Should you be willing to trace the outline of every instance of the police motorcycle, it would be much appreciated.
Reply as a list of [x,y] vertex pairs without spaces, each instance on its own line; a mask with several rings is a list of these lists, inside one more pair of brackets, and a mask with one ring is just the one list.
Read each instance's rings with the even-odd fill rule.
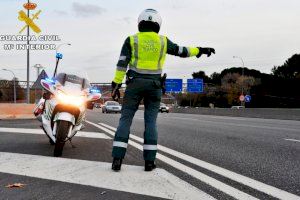
[[42,123],[41,127],[49,139],[50,144],[55,145],[54,150],[54,156],[58,157],[62,156],[64,146],[67,141],[71,141],[78,131],[82,129],[85,118],[86,110],[89,109],[93,109],[93,103],[101,98],[101,94],[99,90],[91,88],[87,78],[82,78],[82,72],[79,76],[72,74],[64,73],[60,73],[56,76],[57,67],[60,59],[62,59],[62,54],[58,53],[56,56],[57,60],[54,75],[52,79],[48,78],[41,80],[41,85],[46,91],[40,101],[35,108],[34,113]]

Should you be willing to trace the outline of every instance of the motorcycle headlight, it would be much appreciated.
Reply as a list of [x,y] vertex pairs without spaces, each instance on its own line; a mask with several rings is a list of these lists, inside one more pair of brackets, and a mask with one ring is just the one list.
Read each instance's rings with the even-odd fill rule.
[[84,104],[85,100],[85,98],[81,96],[74,96],[68,95],[62,92],[63,91],[58,91],[57,96],[58,100],[63,104],[67,104],[71,105],[80,106]]

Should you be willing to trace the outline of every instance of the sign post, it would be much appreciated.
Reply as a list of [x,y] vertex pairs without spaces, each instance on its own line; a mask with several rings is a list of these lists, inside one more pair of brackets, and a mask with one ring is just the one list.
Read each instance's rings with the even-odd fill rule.
[[203,84],[203,79],[187,79],[187,92],[194,93],[203,93],[204,89]]
[[[197,94],[203,93],[204,89],[203,84],[203,79],[187,79],[187,92],[192,93],[199,93]],[[192,107],[192,95],[190,98],[190,107]]]
[[34,10],[37,6],[37,4],[33,3],[32,3],[28,0],[27,1],[27,3],[22,6],[27,10],[27,17],[26,14],[23,10],[19,11],[19,18],[17,18],[21,21],[24,21],[26,25],[21,29],[19,33],[21,34],[26,28],[27,26],[27,93],[27,104],[31,103],[30,102],[30,88],[29,84],[30,78],[30,52],[29,48],[30,40],[29,42],[30,32],[30,28],[36,33],[40,33],[41,31],[39,27],[33,22],[36,18],[37,20],[39,15],[40,15],[41,11],[39,11],[35,14],[34,14],[32,18],[30,18],[30,10]]

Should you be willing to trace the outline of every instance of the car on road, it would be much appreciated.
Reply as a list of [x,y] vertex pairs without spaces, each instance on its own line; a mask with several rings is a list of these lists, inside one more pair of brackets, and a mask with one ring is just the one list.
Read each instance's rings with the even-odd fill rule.
[[246,107],[244,106],[232,106],[231,109],[244,109]]
[[159,110],[162,114],[164,112],[169,113],[170,108],[167,106],[165,105],[167,104],[161,103],[160,106]]
[[94,108],[101,108],[101,104],[97,103],[95,103],[94,106]]
[[120,104],[118,102],[114,101],[107,101],[102,107],[102,113],[121,113],[121,108],[122,108]]

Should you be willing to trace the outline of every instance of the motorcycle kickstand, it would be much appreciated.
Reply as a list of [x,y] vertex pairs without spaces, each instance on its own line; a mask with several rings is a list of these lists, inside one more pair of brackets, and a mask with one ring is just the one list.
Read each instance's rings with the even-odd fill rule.
[[72,148],[76,148],[77,147],[73,144],[71,139],[70,138],[69,142]]

